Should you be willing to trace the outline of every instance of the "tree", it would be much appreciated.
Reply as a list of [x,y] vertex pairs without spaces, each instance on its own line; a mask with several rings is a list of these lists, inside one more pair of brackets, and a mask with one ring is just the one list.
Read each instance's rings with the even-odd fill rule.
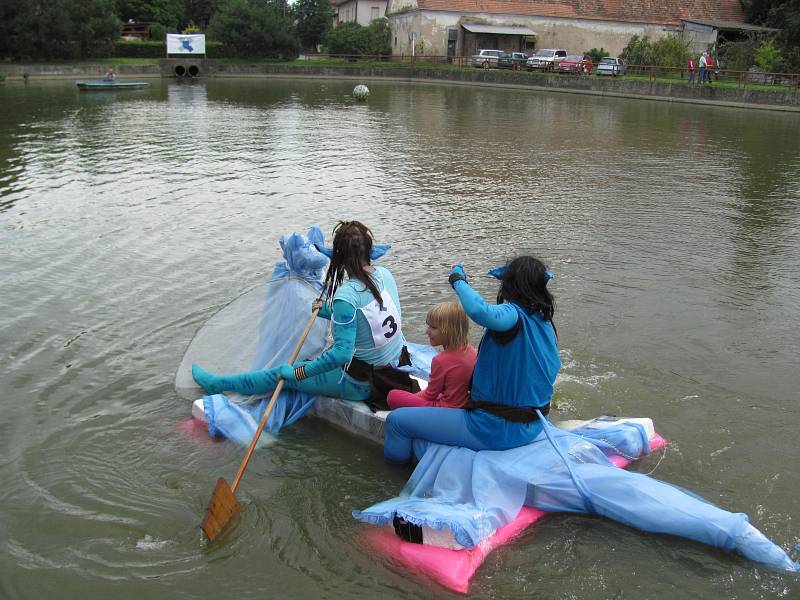
[[379,18],[372,21],[368,27],[368,40],[369,38],[368,54],[377,55],[391,55],[391,31],[388,20],[384,18]]
[[206,29],[217,9],[219,4],[218,0],[184,0],[183,14],[184,24],[195,23],[202,31]]
[[329,0],[299,0],[293,6],[292,13],[296,20],[296,27],[300,41],[304,48],[314,48],[321,43],[324,36],[332,27],[333,11]]
[[657,65],[683,68],[688,62],[689,54],[688,46],[679,37],[672,35],[667,35],[656,40],[653,44],[653,50],[655,59]]
[[257,0],[230,0],[213,16],[208,28],[209,36],[215,40],[223,43],[234,53],[241,57],[265,58],[264,57],[291,59],[298,55],[300,46],[292,21],[273,5]]
[[116,0],[118,14],[123,21],[131,20],[146,22],[155,22],[164,25],[168,30],[177,31],[178,26],[183,20],[184,0]]
[[776,48],[782,56],[782,61],[775,66],[787,70],[800,70],[800,0],[743,0],[743,7],[749,19],[756,24],[774,28],[779,30],[774,36]]
[[639,37],[638,35],[633,35],[619,56],[627,63],[633,65],[651,65],[656,64],[655,55],[653,48],[648,36]]
[[387,55],[391,53],[391,35],[387,19],[375,19],[366,28],[354,22],[344,24],[332,29],[325,38],[325,43],[330,54],[355,55]]
[[772,72],[781,61],[781,54],[779,49],[775,47],[773,40],[767,40],[762,43],[758,49],[756,50],[754,60],[759,69],[765,72]]
[[113,0],[52,0],[37,2],[26,0],[4,0],[0,9],[1,24],[0,29],[0,54],[9,58],[66,59],[89,57],[108,53],[112,41],[119,37],[121,25],[115,14]]

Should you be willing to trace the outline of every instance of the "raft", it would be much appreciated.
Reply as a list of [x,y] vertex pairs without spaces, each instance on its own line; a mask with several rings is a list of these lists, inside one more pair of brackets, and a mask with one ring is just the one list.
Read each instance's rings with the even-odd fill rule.
[[[410,574],[457,592],[466,592],[477,569],[494,549],[509,543],[550,511],[600,515],[646,532],[675,535],[741,554],[749,559],[780,570],[800,573],[800,565],[748,522],[747,514],[728,512],[680,488],[642,474],[619,470],[640,456],[667,444],[655,431],[651,420],[600,417],[587,421],[569,421],[545,425],[542,435],[529,445],[501,452],[477,453],[467,449],[433,445],[424,450],[405,494],[353,512],[353,517],[367,524],[354,538],[355,545]],[[271,280],[246,292],[223,307],[202,326],[191,341],[176,374],[175,387],[179,395],[194,402],[191,417],[179,425],[182,430],[204,436],[222,434],[246,446],[268,401],[263,397],[253,404],[247,398],[217,394],[205,397],[191,377],[192,362],[219,373],[233,373],[285,364],[321,286],[324,265],[303,236],[295,234],[280,238],[286,263],[277,263]],[[285,401],[279,401],[268,425],[273,434],[307,414],[362,438],[382,445],[388,412],[371,412],[366,404],[284,390]],[[299,360],[313,359],[327,344],[328,321],[316,318],[304,344]],[[412,374],[427,377],[424,348],[409,343]],[[405,542],[393,530],[405,523],[417,526],[413,539],[424,543]],[[445,523],[433,498],[443,498],[442,505],[456,509]],[[445,470],[444,486],[438,486],[439,468]],[[466,486],[450,485],[455,473]],[[473,485],[487,483],[476,498]],[[321,233],[313,228],[308,235],[321,239]]]
[[116,90],[137,89],[149,86],[149,82],[131,81],[86,80],[88,81],[77,81],[76,84],[81,91],[104,90]]
[[[441,545],[411,543],[403,540],[390,528],[378,528],[366,526],[358,533],[355,540],[358,545],[368,549],[423,581],[431,581],[450,590],[462,593],[468,592],[472,578],[487,557],[496,549],[509,543],[549,513],[525,505],[516,518],[473,547],[456,549]],[[335,427],[362,439],[382,445],[387,411],[372,412],[363,402],[353,402],[329,397],[319,396],[308,416],[321,420]],[[574,420],[555,422],[558,427],[569,430],[605,422],[633,421],[644,424],[650,439],[650,450],[661,448],[668,443],[654,430],[650,419],[623,419],[603,416],[588,421]],[[204,403],[203,398],[197,398],[192,405],[192,424],[184,429],[206,431]],[[612,456],[611,460],[619,467],[627,467],[633,461],[619,456]],[[185,385],[177,386],[185,396],[189,391]]]

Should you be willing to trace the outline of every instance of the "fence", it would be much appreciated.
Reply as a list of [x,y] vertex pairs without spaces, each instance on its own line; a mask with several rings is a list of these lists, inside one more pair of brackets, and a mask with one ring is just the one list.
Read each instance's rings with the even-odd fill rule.
[[[379,62],[386,65],[425,67],[476,68],[471,63],[471,56],[420,56],[352,55],[305,55],[302,59],[310,63],[317,61],[329,61],[347,63]],[[747,71],[717,68],[715,65],[710,71],[713,83],[717,82],[734,85],[738,88],[774,86],[778,86],[784,89],[788,87],[800,92],[800,73],[790,73]],[[650,65],[633,65],[627,64],[624,75],[630,78],[645,78],[651,81],[661,81],[671,83],[688,82],[688,72],[686,68]],[[700,71],[696,69],[694,79],[699,84]],[[489,68],[495,68],[496,64],[489,63]],[[591,74],[596,75],[594,68]],[[536,73],[542,73],[537,68]],[[568,72],[562,75],[569,76]]]

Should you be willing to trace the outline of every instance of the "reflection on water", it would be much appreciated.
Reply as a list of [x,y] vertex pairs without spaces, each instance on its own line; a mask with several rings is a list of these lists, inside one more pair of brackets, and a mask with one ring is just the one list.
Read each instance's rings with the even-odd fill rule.
[[[219,307],[266,277],[278,256],[277,235],[318,223],[328,232],[339,218],[362,218],[393,249],[385,261],[399,280],[408,338],[421,339],[428,307],[453,296],[446,279],[450,263],[461,260],[479,291],[493,298],[497,283],[481,273],[518,252],[542,255],[556,275],[553,285],[564,369],[557,393],[560,418],[580,418],[605,413],[651,416],[672,445],[655,474],[736,511],[748,511],[754,523],[785,547],[796,542],[799,480],[792,453],[800,420],[796,404],[800,288],[798,123],[796,115],[455,85],[372,82],[369,103],[352,100],[353,81],[254,79],[156,83],[139,92],[79,93],[70,81],[0,86],[0,275],[4,284],[0,318],[2,414],[0,421],[0,528],[8,550],[0,555],[0,597],[37,598],[56,588],[66,597],[195,597],[211,590],[255,598],[279,584],[287,597],[442,596],[360,551],[350,511],[398,493],[409,471],[385,466],[379,450],[311,421],[296,426],[252,462],[241,490],[244,508],[234,531],[212,548],[201,543],[198,525],[216,476],[231,476],[242,455],[238,446],[185,437],[174,429],[190,410],[172,391],[173,373],[191,336]],[[475,579],[475,597],[515,597],[535,587],[542,597],[604,598],[637,594],[743,598],[798,594],[798,582],[683,541],[644,536],[608,522],[557,516],[488,560]],[[659,462],[654,456],[639,467],[646,473]]]

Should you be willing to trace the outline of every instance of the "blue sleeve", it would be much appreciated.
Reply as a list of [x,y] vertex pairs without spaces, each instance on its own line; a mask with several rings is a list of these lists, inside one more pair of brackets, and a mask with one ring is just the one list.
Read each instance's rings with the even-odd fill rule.
[[509,304],[489,305],[466,281],[460,280],[455,283],[455,290],[466,313],[474,322],[490,330],[499,332],[511,330],[516,324],[519,318],[517,310]]
[[305,363],[306,376],[310,377],[342,367],[350,361],[354,353],[356,334],[356,309],[347,302],[339,300],[333,302],[332,318],[334,322],[333,332],[334,344],[315,360]]
[[323,301],[317,316],[325,319],[330,320],[332,313],[332,304],[330,299],[326,297]]

